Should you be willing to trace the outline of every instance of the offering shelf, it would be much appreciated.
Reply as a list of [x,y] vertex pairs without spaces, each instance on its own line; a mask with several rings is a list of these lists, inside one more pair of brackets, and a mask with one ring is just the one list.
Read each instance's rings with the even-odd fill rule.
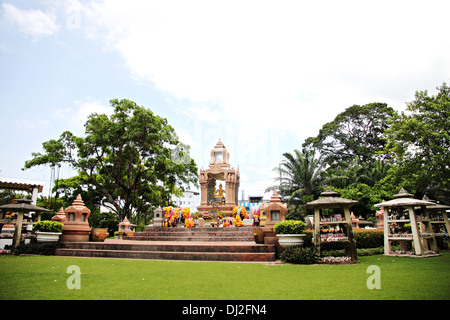
[[335,224],[346,224],[346,221],[320,221],[320,225]]
[[409,241],[413,240],[413,237],[390,237],[389,235],[388,239],[391,240],[395,240],[393,241],[400,240],[411,240]]
[[391,223],[405,223],[410,222],[410,219],[397,219],[395,220],[389,220],[386,222]]

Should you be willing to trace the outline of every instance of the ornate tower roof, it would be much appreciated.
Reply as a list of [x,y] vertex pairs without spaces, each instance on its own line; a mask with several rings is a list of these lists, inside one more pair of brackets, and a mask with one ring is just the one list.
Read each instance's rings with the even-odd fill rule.
[[217,165],[221,167],[230,167],[229,160],[229,153],[220,138],[219,139],[219,140],[211,151],[211,157],[209,165],[211,167],[215,165]]

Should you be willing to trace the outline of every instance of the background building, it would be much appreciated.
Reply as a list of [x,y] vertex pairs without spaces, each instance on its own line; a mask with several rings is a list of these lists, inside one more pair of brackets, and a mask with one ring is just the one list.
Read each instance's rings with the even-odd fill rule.
[[181,207],[186,207],[190,208],[190,213],[194,213],[198,211],[196,207],[200,205],[200,193],[201,192],[188,190],[184,192],[182,196],[178,196],[172,195],[171,200],[172,201],[174,206]]

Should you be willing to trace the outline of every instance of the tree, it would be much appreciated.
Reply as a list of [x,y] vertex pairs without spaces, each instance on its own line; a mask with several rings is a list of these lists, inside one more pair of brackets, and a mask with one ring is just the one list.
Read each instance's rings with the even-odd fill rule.
[[172,156],[172,151],[179,143],[173,128],[168,124],[166,119],[155,115],[151,110],[138,106],[135,102],[124,99],[120,101],[115,99],[109,101],[114,110],[112,117],[102,114],[91,114],[85,124],[85,137],[76,137],[70,131],[63,132],[58,140],[51,140],[43,143],[44,153],[32,153],[33,158],[25,163],[25,168],[48,164],[52,166],[64,162],[70,163],[74,169],[79,171],[79,183],[95,190],[95,194],[101,195],[103,205],[117,213],[121,219],[126,216],[130,219],[132,214],[139,209],[144,209],[146,203],[156,206],[163,205],[165,200],[174,192],[183,189],[183,184],[197,183],[197,166],[191,158],[181,154],[174,160]]
[[405,112],[392,118],[391,126],[385,133],[387,141],[386,151],[394,154],[394,167],[386,179],[392,183],[403,186],[409,191],[418,194],[427,194],[430,198],[434,197],[438,200],[450,202],[450,87],[444,82],[435,96],[429,96],[427,91],[416,91],[415,100],[409,103]]
[[[396,114],[395,110],[384,103],[372,103],[361,106],[355,105],[348,108],[343,112],[337,115],[333,121],[322,126],[317,137],[310,137],[305,140],[303,147],[311,147],[316,148],[323,155],[325,163],[331,166],[334,166],[342,162],[349,162],[353,160],[355,156],[363,163],[374,161],[379,157],[379,153],[384,150],[385,142],[383,138],[383,133],[389,126],[388,120]],[[390,155],[383,154],[384,158]]]
[[[279,167],[275,167],[273,170],[278,173],[278,177],[274,180],[279,182],[278,188],[279,188],[281,197],[288,197],[289,199],[288,204],[292,205],[297,209],[305,203],[314,199],[321,191],[320,187],[321,187],[322,162],[321,157],[316,157],[314,150],[308,150],[304,149],[300,151],[296,149],[293,153],[283,153],[284,158]],[[272,191],[274,187],[266,189],[266,192]]]
[[327,169],[324,173],[324,184],[333,186],[337,188],[355,187],[359,184],[365,184],[371,187],[386,176],[390,166],[389,162],[384,162],[379,159],[375,161],[365,163],[361,161],[356,155],[352,162],[342,162],[335,166]]

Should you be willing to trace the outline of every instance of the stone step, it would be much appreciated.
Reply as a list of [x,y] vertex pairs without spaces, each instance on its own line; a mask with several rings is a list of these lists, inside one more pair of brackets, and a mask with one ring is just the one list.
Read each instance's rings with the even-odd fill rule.
[[187,232],[204,233],[252,233],[253,227],[243,227],[215,228],[211,227],[197,228],[191,228],[177,227],[173,228],[161,227],[147,227],[144,232],[148,232],[152,233],[159,232],[176,232],[183,233]]
[[184,244],[174,243],[141,243],[124,240],[114,240],[116,241],[94,242],[70,242],[64,243],[64,248],[82,250],[86,249],[99,250],[114,250],[121,251],[119,250],[134,251],[163,251],[186,252],[275,252],[274,246],[263,245],[252,243],[242,243],[238,244],[234,243],[211,243],[207,244],[189,243]]
[[123,250],[119,251],[115,250],[90,250],[86,249],[81,251],[76,249],[57,249],[57,256],[92,257],[134,259],[144,259],[167,260],[182,260],[205,261],[222,261],[245,262],[271,262],[275,261],[275,253],[241,253],[219,252],[176,252],[154,251],[129,251]]
[[57,249],[56,255],[61,256],[97,257],[114,258],[141,259],[176,260],[217,261],[269,262],[275,260],[275,247],[272,245],[264,245],[252,243],[209,243],[205,244],[195,243],[148,243],[136,241],[136,242],[124,240],[108,240],[104,242],[69,242],[64,244],[64,248]]
[[123,239],[126,240],[151,241],[184,241],[188,242],[197,241],[208,242],[227,241],[241,242],[246,241],[250,241],[254,240],[253,236],[231,236],[233,235],[225,236],[218,236],[214,237],[210,236],[194,236],[182,235],[178,236],[174,235],[155,235],[149,236],[137,235],[132,236],[124,236]]
[[144,232],[135,232],[133,236],[126,236],[122,238],[125,240],[156,241],[183,241],[187,242],[192,241],[202,241],[206,242],[213,241],[235,241],[239,242],[246,241],[254,241],[253,228],[174,228],[152,227],[150,228],[146,228]]

